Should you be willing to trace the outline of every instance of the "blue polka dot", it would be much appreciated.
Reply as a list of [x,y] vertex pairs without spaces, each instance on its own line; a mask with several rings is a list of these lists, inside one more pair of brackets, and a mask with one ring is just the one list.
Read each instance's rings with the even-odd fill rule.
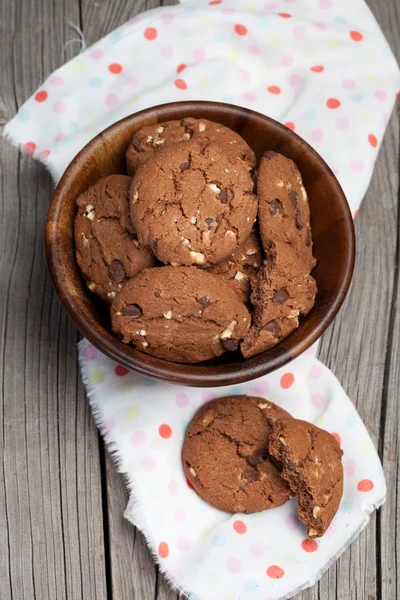
[[316,110],[312,108],[308,108],[304,113],[303,115],[305,120],[310,121],[311,121],[315,118],[316,114]]
[[157,381],[154,380],[150,378],[144,378],[143,383],[146,386],[151,387],[157,385]]
[[234,395],[241,395],[242,393],[241,388],[239,387],[234,387],[230,389],[227,395],[229,396]]
[[224,95],[221,97],[221,101],[226,103],[230,103],[232,104],[234,103],[234,99],[233,96],[229,95]]
[[257,19],[257,24],[261,27],[266,27],[268,24],[269,19],[265,16],[262,16]]
[[245,582],[243,586],[244,591],[249,591],[247,592],[256,591],[259,586],[259,585],[257,582],[248,580],[248,581]]
[[217,32],[214,37],[215,42],[222,43],[220,42],[225,42],[227,38],[227,36],[225,33],[221,32]]
[[352,509],[352,503],[350,500],[346,500],[342,502],[340,507],[342,511],[347,513],[351,513]]
[[348,427],[353,429],[356,427],[357,423],[357,418],[355,412],[352,411],[348,413],[346,417],[346,422]]
[[93,77],[89,79],[89,85],[94,88],[97,88],[101,86],[102,85],[102,81],[100,78],[96,77]]
[[182,430],[184,435],[185,435],[189,424],[189,421],[183,421],[182,424]]
[[346,18],[342,16],[339,16],[335,18],[335,22],[339,24],[344,24],[348,21],[347,20]]
[[110,41],[110,42],[114,43],[120,40],[122,36],[122,35],[120,31],[113,31],[108,37]]
[[364,97],[362,94],[355,94],[351,96],[351,100],[353,100],[355,102],[359,102],[363,101]]
[[192,12],[197,9],[195,8],[197,7],[188,6],[184,6],[182,7],[183,11],[188,12]]
[[18,113],[18,115],[17,115],[20,120],[25,121],[30,119],[30,113],[27,109],[23,108],[21,108]]
[[71,122],[69,125],[69,129],[71,133],[75,133],[79,130],[79,126],[78,123],[74,122]]
[[226,543],[225,537],[221,534],[218,534],[214,535],[212,542],[214,546],[221,547],[219,546],[224,546]]

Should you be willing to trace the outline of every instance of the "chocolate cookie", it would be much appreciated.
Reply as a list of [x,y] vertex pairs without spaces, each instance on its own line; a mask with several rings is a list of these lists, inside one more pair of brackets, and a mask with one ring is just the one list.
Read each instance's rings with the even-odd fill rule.
[[215,400],[201,407],[190,423],[185,437],[182,454],[183,465],[186,476],[199,496],[214,507],[229,513],[243,512],[253,513],[284,504],[292,495],[288,486],[281,476],[276,464],[271,458],[268,451],[268,445],[273,423],[278,419],[291,419],[288,413],[271,402],[262,398],[243,396],[232,396]]
[[77,200],[78,209],[74,228],[76,252],[76,259],[90,290],[94,292],[107,301],[111,301],[126,279],[135,275],[145,268],[156,265],[156,260],[152,252],[139,243],[129,215],[129,189],[132,181],[130,177],[123,175],[111,175],[101,179],[79,196]]
[[262,264],[263,260],[263,253],[259,236],[256,230],[253,230],[243,244],[241,244],[227,260],[207,268],[207,271],[224,277],[236,290],[243,302],[249,302],[250,296],[250,279],[255,275]]
[[217,141],[233,159],[239,159],[248,171],[256,165],[256,159],[254,153],[240,135],[223,125],[204,119],[195,119],[191,117],[187,117],[179,121],[170,121],[145,127],[138,131],[133,137],[126,153],[127,172],[131,175],[158,150],[171,144],[197,139],[204,141]]
[[114,300],[111,311],[113,331],[120,336],[125,343],[134,343],[137,349],[157,357],[176,362],[193,363],[207,360],[237,349],[240,341],[248,331],[250,324],[250,314],[231,286],[222,286],[220,277],[192,267],[161,267],[145,270],[128,282]]
[[131,217],[141,243],[148,245],[162,262],[174,265],[197,265],[205,267],[228,258],[239,245],[244,242],[250,233],[257,214],[257,199],[252,192],[253,183],[250,175],[238,161],[233,159],[219,146],[212,141],[203,145],[191,140],[190,142],[172,145],[156,153],[136,173],[131,188]]
[[298,497],[298,508],[300,520],[306,525],[308,537],[312,538],[324,535],[338,509],[343,491],[343,469],[341,459],[343,453],[336,439],[329,433],[307,422],[293,419],[287,419],[273,422],[273,431],[269,440],[269,451],[283,466],[282,476],[288,483],[291,489]]
[[315,260],[312,254],[312,240],[310,224],[310,214],[307,194],[302,182],[301,175],[293,161],[281,155],[271,151],[266,151],[258,166],[257,191],[259,198],[259,221],[261,238],[264,246],[271,240],[285,243],[292,247],[297,256],[301,258],[310,273],[315,265]]
[[317,290],[315,281],[302,261],[295,254],[290,246],[277,242],[270,245],[274,249],[268,252],[263,265],[251,281],[252,290],[251,301],[253,308],[253,319],[251,328],[241,345],[241,351],[246,359],[272,347],[298,327],[300,315],[306,315],[314,305]]

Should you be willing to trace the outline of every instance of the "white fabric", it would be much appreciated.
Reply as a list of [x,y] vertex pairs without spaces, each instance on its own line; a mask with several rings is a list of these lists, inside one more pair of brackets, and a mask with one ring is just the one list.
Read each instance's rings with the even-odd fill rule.
[[[298,589],[313,584],[367,522],[370,512],[385,500],[385,483],[379,459],[359,416],[332,373],[314,358],[315,348],[276,373],[236,387],[202,390],[175,386],[147,379],[114,364],[84,340],[80,345],[81,369],[95,418],[128,481],[132,495],[125,515],[143,531],[154,555],[173,583],[200,600],[278,599],[292,596]],[[283,0],[273,2],[233,0],[206,2],[200,0],[150,11],[127,22],[52,74],[5,128],[5,135],[46,164],[57,181],[74,155],[99,131],[128,114],[162,102],[193,99],[221,101],[249,107],[287,124],[315,147],[336,173],[355,215],[369,181],[377,154],[400,84],[399,69],[377,23],[362,0]],[[345,486],[342,504],[327,535],[317,542],[305,542],[305,528],[297,521],[295,500],[277,509],[253,515],[228,516],[206,505],[187,487],[180,462],[180,451],[185,427],[199,405],[213,397],[235,393],[249,393],[267,397],[296,415],[339,435],[344,452]]]

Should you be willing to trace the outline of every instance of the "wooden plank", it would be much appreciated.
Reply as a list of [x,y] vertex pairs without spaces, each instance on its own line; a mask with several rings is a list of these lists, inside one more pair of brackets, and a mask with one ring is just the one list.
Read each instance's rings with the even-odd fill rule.
[[[0,598],[35,600],[79,599],[106,600],[106,589],[98,438],[80,382],[76,357],[77,332],[64,314],[53,292],[46,268],[43,250],[44,223],[53,188],[50,177],[42,166],[19,153],[2,139],[0,145],[2,172],[0,238],[1,247],[0,324],[2,451],[2,475],[0,501]],[[2,94],[0,103],[1,125],[13,115],[17,108],[37,87],[44,77],[71,55],[71,47],[63,56],[62,48],[72,31],[67,24],[79,16],[78,0],[64,0],[54,3],[50,0],[30,0],[23,3],[2,2],[0,6],[2,27],[0,61],[2,77]]]

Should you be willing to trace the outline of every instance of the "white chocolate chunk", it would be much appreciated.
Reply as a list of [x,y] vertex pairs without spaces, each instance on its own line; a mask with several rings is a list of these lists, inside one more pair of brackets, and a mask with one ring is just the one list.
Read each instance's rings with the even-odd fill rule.
[[168,311],[164,313],[163,316],[167,319],[171,319],[172,317],[172,311]]
[[212,183],[210,184],[208,184],[208,186],[213,192],[217,194],[218,193],[221,191],[221,187],[220,189],[216,184]]
[[245,276],[242,272],[238,271],[235,276],[234,279],[238,281],[244,280]]
[[143,329],[139,331],[139,333],[141,336],[145,336],[147,335],[147,331]]
[[206,129],[206,125],[202,122],[201,123],[200,121],[199,126],[198,128],[200,132],[202,132]]
[[223,331],[220,335],[220,339],[224,340],[225,339],[229,339],[232,335],[234,331],[236,324],[237,326],[237,321],[235,320],[233,320]]
[[188,253],[192,261],[196,264],[197,264],[201,265],[206,263],[206,259],[203,253],[193,252]]

